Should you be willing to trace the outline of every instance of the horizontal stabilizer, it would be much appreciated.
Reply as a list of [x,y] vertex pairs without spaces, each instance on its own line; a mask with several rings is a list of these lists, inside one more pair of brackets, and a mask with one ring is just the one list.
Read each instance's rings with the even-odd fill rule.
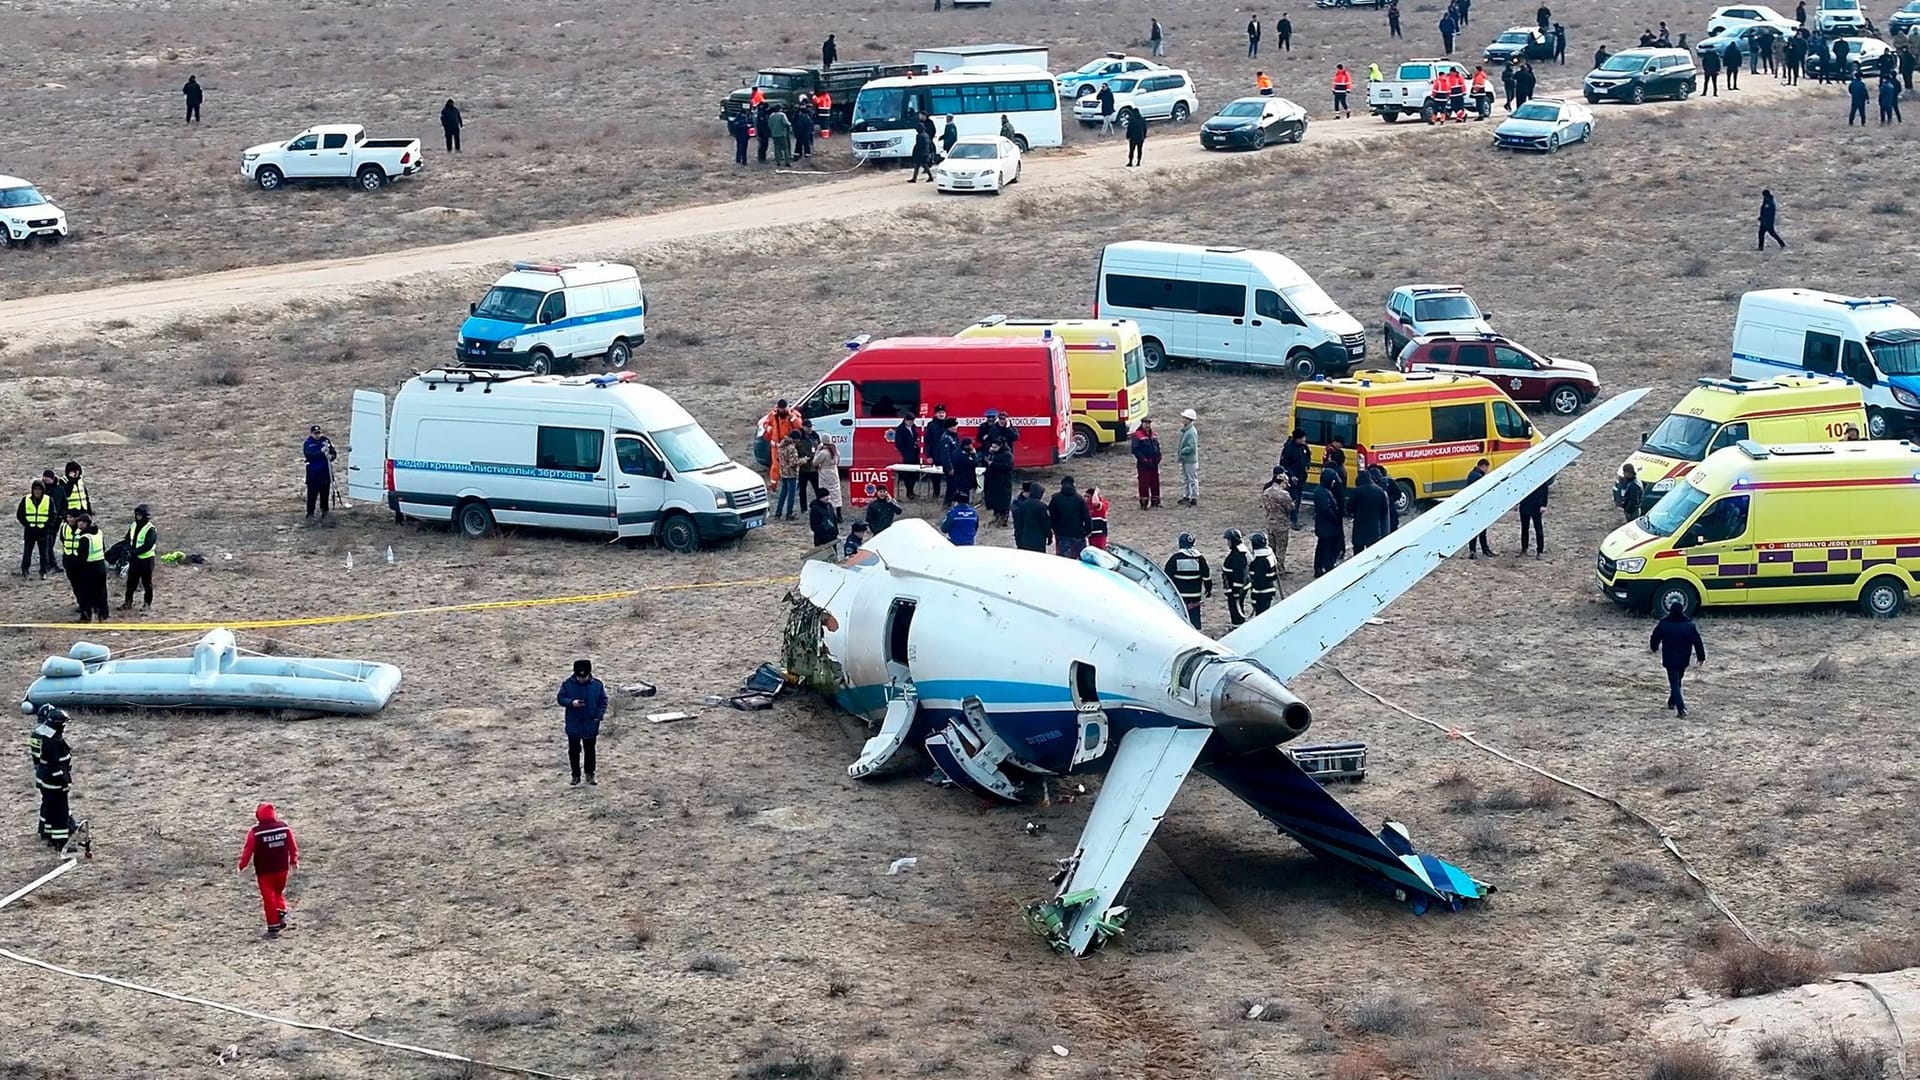
[[1391,821],[1378,835],[1370,831],[1300,767],[1290,754],[1275,747],[1206,763],[1200,768],[1325,862],[1344,866],[1366,883],[1381,889],[1421,913],[1434,900],[1456,911],[1464,902],[1478,899],[1493,890],[1443,859],[1414,850],[1403,826]]
[[1237,654],[1257,660],[1283,682],[1292,680],[1438,567],[1440,563],[1498,520],[1580,455],[1584,441],[1643,397],[1646,389],[1628,391],[1593,406],[1589,412],[1432,509],[1223,637],[1220,643]]

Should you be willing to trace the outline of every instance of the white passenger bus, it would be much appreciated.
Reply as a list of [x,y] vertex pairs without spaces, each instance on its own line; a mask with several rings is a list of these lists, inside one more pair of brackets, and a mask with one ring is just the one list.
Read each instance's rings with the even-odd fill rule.
[[923,76],[881,78],[868,82],[857,94],[853,116],[852,143],[855,156],[863,160],[910,159],[914,144],[914,121],[923,111],[934,120],[936,140],[944,130],[947,117],[953,117],[961,137],[999,135],[1002,115],[1009,119],[1016,134],[1014,140],[1023,152],[1035,147],[1062,146],[1062,122],[1054,78],[1044,70],[1007,67],[976,67]]

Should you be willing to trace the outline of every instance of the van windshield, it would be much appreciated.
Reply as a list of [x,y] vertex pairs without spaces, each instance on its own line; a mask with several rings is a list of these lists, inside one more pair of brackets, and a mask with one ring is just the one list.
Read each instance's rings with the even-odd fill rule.
[[505,287],[493,287],[477,307],[474,314],[479,317],[523,324],[534,324],[544,293],[521,288]]
[[1691,485],[1683,483],[1675,486],[1639,520],[1638,525],[1647,532],[1660,536],[1671,536],[1687,523],[1709,496]]
[[1331,315],[1340,311],[1337,304],[1316,283],[1308,282],[1282,291],[1283,295],[1294,310],[1304,317],[1315,317]]
[[1898,330],[1868,336],[1867,344],[1876,365],[1881,372],[1888,375],[1920,375],[1920,330]]
[[1135,385],[1145,380],[1145,372],[1142,346],[1136,346],[1125,353],[1123,357],[1125,382],[1129,386]]
[[675,470],[682,472],[697,472],[725,464],[729,460],[725,451],[696,423],[651,432],[652,440]]
[[1644,450],[1661,456],[1688,461],[1704,461],[1709,444],[1719,427],[1717,423],[1698,417],[1669,414],[1654,431],[1645,444]]

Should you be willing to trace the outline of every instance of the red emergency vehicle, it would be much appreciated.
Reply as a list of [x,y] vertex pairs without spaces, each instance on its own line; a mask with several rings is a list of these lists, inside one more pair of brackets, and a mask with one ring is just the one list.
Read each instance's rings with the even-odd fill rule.
[[882,469],[901,460],[893,445],[893,431],[902,416],[912,416],[923,433],[936,408],[944,404],[957,437],[978,440],[978,431],[990,408],[1018,432],[1013,447],[1016,468],[1037,468],[1055,465],[1070,456],[1072,407],[1065,350],[1058,338],[895,338],[868,342],[863,336],[847,342],[848,352],[800,402],[799,411],[821,435],[835,441],[843,469]]

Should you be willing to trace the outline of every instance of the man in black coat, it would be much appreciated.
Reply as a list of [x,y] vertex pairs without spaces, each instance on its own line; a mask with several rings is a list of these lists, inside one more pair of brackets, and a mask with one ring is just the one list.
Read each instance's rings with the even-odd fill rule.
[[1339,497],[1335,490],[1340,478],[1332,468],[1322,470],[1319,484],[1314,493],[1314,524],[1316,539],[1314,562],[1314,578],[1322,576],[1337,565],[1344,552],[1345,543],[1344,524]]
[[1544,555],[1544,512],[1548,504],[1551,483],[1550,479],[1525,496],[1519,504],[1520,522],[1520,554],[1528,548],[1530,527],[1537,558]]
[[1125,133],[1128,145],[1128,166],[1143,166],[1144,154],[1144,142],[1147,136],[1147,122],[1141,110],[1135,109],[1129,112],[1125,128]]
[[1741,64],[1741,54],[1738,45],[1730,41],[1725,48],[1722,57],[1723,68],[1726,78],[1726,86],[1729,91],[1738,90],[1737,79]]
[[197,81],[197,75],[190,75],[182,90],[186,107],[186,123],[198,123],[201,118],[201,107],[204,95],[202,87]]
[[1307,477],[1311,466],[1311,451],[1304,431],[1296,428],[1291,434],[1280,455],[1279,466],[1287,477],[1289,490],[1295,508],[1291,516],[1291,524],[1296,529],[1300,528],[1299,509],[1305,500],[1303,496]]
[[1720,65],[1720,53],[1710,49],[1700,54],[1700,70],[1703,80],[1702,93],[1718,97]]
[[995,437],[988,441],[984,457],[984,475],[982,493],[982,506],[993,514],[992,524],[997,527],[1007,527],[1013,495],[1014,457],[1001,438]]
[[1084,548],[1091,530],[1091,517],[1084,499],[1077,491],[1074,478],[1068,475],[1061,480],[1060,490],[1050,499],[1049,510],[1056,554],[1064,558],[1077,559]]
[[963,439],[949,452],[946,468],[948,497],[966,494],[971,499],[978,485],[978,465],[971,439]]
[[1695,624],[1687,615],[1683,601],[1675,600],[1670,603],[1665,616],[1656,624],[1650,638],[1649,652],[1659,652],[1668,677],[1670,692],[1667,707],[1675,710],[1679,718],[1685,719],[1686,707],[1682,691],[1682,680],[1690,662],[1696,658],[1703,667],[1706,660],[1703,640]]
[[756,139],[757,162],[762,164],[766,162],[771,133],[769,122],[772,106],[765,101],[755,109],[753,125]]
[[837,61],[838,56],[835,35],[830,33],[821,46],[821,60],[822,68],[831,68]]
[[1051,511],[1042,497],[1042,490],[1038,484],[1029,482],[1023,486],[1021,496],[1013,506],[1012,515],[1015,546],[1021,550],[1045,553],[1052,538]]
[[440,116],[447,153],[461,153],[461,133],[463,125],[462,115],[454,100],[450,98],[445,102]]
[[[916,466],[920,463],[920,444],[919,431],[910,412],[903,411],[900,421],[892,430],[892,441],[901,464]],[[898,475],[904,480],[907,498],[915,498],[918,472],[902,470]]]
[[[1491,557],[1495,553],[1491,550],[1486,531],[1482,531],[1467,547],[1470,559],[1476,559],[1480,553]],[[1484,458],[1478,460],[1466,479],[1464,487],[1470,487],[1485,477],[1490,470],[1490,462]]]
[[1353,519],[1352,534],[1353,554],[1358,555],[1371,545],[1378,542],[1387,532],[1390,503],[1388,495],[1377,484],[1374,476],[1363,468],[1358,474],[1355,486],[1349,498],[1349,504]]
[[867,505],[865,514],[866,522],[871,528],[873,535],[877,536],[888,528],[903,511],[901,504],[884,491],[879,491]]

